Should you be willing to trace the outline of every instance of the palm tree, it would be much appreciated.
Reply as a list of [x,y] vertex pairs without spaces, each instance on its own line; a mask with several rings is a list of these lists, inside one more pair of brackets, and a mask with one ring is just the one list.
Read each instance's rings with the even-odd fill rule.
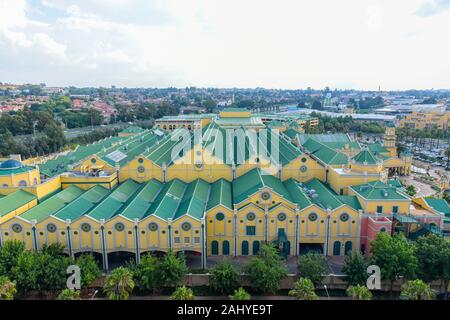
[[106,279],[106,283],[104,289],[107,296],[110,300],[127,300],[135,286],[132,273],[129,269],[123,267],[119,267],[112,272],[110,276]]
[[433,300],[435,297],[435,292],[431,289],[429,285],[421,280],[417,279],[415,280],[409,281],[403,285],[402,284],[402,289],[401,293],[400,298],[404,300]]
[[65,289],[58,295],[57,300],[81,300],[80,295],[80,291],[76,290]]
[[194,300],[195,298],[195,297],[192,290],[191,289],[186,287],[187,286],[181,286],[183,287],[178,287],[173,293],[171,297],[171,300]]
[[234,294],[229,296],[230,300],[250,300],[251,296],[250,294],[241,287],[237,290],[234,290]]
[[357,285],[355,286],[351,286],[346,290],[347,296],[351,297],[353,301],[354,300],[371,300],[373,296],[369,289],[366,287],[361,285]]
[[445,166],[449,167],[450,161],[450,147],[446,149],[444,155],[445,153],[445,155],[447,158],[447,165]]
[[289,296],[294,297],[299,300],[316,300],[319,298],[318,297],[315,292],[315,288],[313,283],[310,279],[306,278],[299,278],[294,285],[293,289],[289,291]]

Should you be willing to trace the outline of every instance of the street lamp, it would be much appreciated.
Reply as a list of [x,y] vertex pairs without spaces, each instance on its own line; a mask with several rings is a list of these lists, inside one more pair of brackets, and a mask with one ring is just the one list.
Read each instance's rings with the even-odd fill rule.
[[324,285],[325,290],[327,294],[328,300],[330,300],[330,297],[328,292],[327,287],[328,286]]

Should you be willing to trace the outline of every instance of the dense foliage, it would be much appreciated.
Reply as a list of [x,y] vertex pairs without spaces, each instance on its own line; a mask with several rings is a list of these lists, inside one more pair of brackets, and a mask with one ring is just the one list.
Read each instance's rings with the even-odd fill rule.
[[327,273],[326,261],[324,256],[322,254],[314,253],[310,253],[303,255],[299,256],[298,261],[298,272],[301,277],[306,278],[312,281],[314,285],[318,285],[322,282],[323,278]]

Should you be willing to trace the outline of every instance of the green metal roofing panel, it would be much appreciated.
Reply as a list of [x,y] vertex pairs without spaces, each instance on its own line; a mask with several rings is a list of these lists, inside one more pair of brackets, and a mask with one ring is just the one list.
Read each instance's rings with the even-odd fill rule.
[[291,128],[288,129],[284,131],[283,130],[283,134],[284,134],[291,139],[295,139],[298,133],[298,131]]
[[137,126],[130,126],[120,132],[125,133],[140,133],[144,131],[146,131],[142,128]]
[[338,198],[336,193],[335,193],[327,186],[323,183],[317,179],[313,179],[308,182],[304,184],[308,193],[314,203],[321,207],[325,209],[329,209],[333,210],[339,207],[343,204]]
[[403,184],[397,179],[389,179],[388,181],[388,185],[389,185],[396,188],[402,188],[403,186]]
[[162,183],[155,179],[151,179],[153,180],[148,181],[145,185],[136,196],[125,209],[121,214],[122,215],[132,220],[137,219],[141,219],[145,216],[158,195],[161,191],[163,187]]
[[210,185],[205,181],[201,179],[197,179],[189,184],[187,187],[177,211],[173,217],[173,219],[176,219],[186,214],[187,214],[197,219],[201,219],[204,215],[205,210],[209,195]]
[[298,182],[295,180],[291,178],[283,182],[284,185],[288,192],[289,192],[294,203],[296,203],[300,209],[301,209],[305,208],[309,206],[313,203],[310,198],[306,193],[303,188],[303,184]]
[[302,145],[306,150],[326,164],[333,165],[343,165],[348,164],[348,157],[344,154],[333,149],[313,139],[309,139],[304,143]]
[[147,214],[153,214],[165,220],[171,219],[176,212],[180,204],[184,194],[187,184],[180,180],[176,179],[165,184],[163,189],[158,196],[150,208]]
[[29,221],[35,220],[39,222],[51,215],[57,214],[56,213],[65,207],[84,193],[85,191],[73,185],[65,189],[46,200],[22,214],[19,216],[22,218]]
[[0,217],[1,217],[23,206],[36,199],[36,196],[32,194],[22,190],[18,190],[0,199]]
[[[187,145],[189,151],[192,147],[194,139],[191,138],[191,133],[187,130],[179,128],[179,129],[173,131],[172,134],[166,136],[160,140],[156,140],[156,144],[146,152],[145,151],[144,156],[159,166],[161,166],[164,164],[169,165],[173,162],[172,155],[172,150],[176,147],[182,149]],[[180,140],[175,140],[174,137],[180,137]],[[183,145],[179,144],[183,142]]]
[[243,175],[233,180],[232,184],[233,188],[233,201],[235,204],[240,203],[263,188],[267,187],[271,189],[275,192],[282,196],[287,200],[293,202],[293,200],[283,184],[279,179],[271,175],[262,173],[259,168],[255,168]]
[[397,190],[397,188],[391,186],[380,181],[375,181],[364,184],[355,186],[351,186],[352,189],[366,199],[371,200],[408,200],[408,198]]
[[431,197],[425,197],[424,199],[429,206],[435,210],[446,215],[446,216],[450,216],[450,206],[446,200],[442,199],[435,198]]
[[23,166],[18,168],[4,169],[0,169],[0,176],[5,176],[15,174],[19,174],[28,172],[36,168],[29,166]]
[[101,220],[102,219],[107,220],[120,213],[127,205],[130,200],[137,191],[141,188],[140,184],[131,179],[128,179],[107,196],[103,201],[90,212],[87,214],[91,217],[97,220]]
[[377,164],[377,160],[369,150],[362,150],[356,155],[352,158],[356,163],[363,164],[373,165]]
[[109,194],[110,190],[107,189],[99,185],[96,185],[87,191],[74,201],[56,213],[54,216],[62,220],[66,220],[69,219],[73,221],[88,213],[91,210],[99,203]]
[[407,215],[398,214],[394,214],[394,218],[398,220],[399,222],[404,223],[418,223],[418,221],[412,217]]
[[336,143],[349,144],[353,142],[348,135],[348,134],[343,133],[327,134],[307,134],[301,133],[299,135],[301,145],[309,139],[312,139],[318,142],[325,143]]
[[222,205],[227,208],[231,210],[233,209],[232,204],[232,192],[231,183],[224,179],[220,179],[215,182],[211,185],[210,195],[208,201],[206,210],[209,210],[214,207],[218,205]]
[[379,143],[378,142],[376,143],[372,143],[367,145],[368,149],[373,153],[376,155],[379,153],[385,153],[390,151],[385,147]]
[[348,205],[349,206],[357,211],[361,209],[362,209],[357,197],[356,196],[342,195],[336,195],[337,199],[344,204]]

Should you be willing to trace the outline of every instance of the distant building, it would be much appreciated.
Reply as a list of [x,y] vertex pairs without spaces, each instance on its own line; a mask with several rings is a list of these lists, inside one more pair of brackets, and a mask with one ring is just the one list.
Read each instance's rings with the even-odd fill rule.
[[450,124],[450,111],[445,111],[438,109],[439,110],[425,111],[414,111],[409,115],[399,121],[399,126],[403,128],[404,127],[415,129],[436,129],[447,130]]

